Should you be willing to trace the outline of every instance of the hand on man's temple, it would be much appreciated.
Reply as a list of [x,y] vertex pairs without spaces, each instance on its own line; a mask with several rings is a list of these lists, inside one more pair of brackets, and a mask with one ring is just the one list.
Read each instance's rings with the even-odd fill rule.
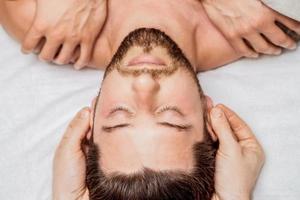
[[24,53],[37,52],[40,59],[58,64],[69,64],[74,58],[76,51],[80,52],[76,59],[75,68],[78,69],[82,68],[88,64],[92,55],[94,44],[104,25],[107,15],[107,0],[66,0],[62,1],[58,0],[37,0],[37,9],[33,23],[31,27],[28,31],[22,43],[22,49]]
[[85,183],[86,173],[86,166],[84,150],[82,148],[82,143],[86,138],[90,130],[90,111],[87,107],[78,112],[78,113],[70,123],[56,151],[54,160],[53,173],[53,200],[89,200],[88,190]]
[[202,0],[204,7],[209,17],[216,26],[222,33],[235,50],[240,56],[251,57],[257,57],[261,54],[277,55],[281,53],[282,49],[280,48],[293,49],[297,47],[296,42],[288,35],[282,31],[276,23],[280,22],[282,24],[292,31],[300,35],[300,23],[287,17],[286,17],[266,6],[259,0]]
[[249,127],[238,115],[224,105],[218,105],[211,110],[210,115],[211,126],[219,141],[219,147],[216,158],[215,186],[216,194],[216,199],[225,200],[250,200],[251,194],[261,170],[264,162],[264,153],[262,148],[258,141]]

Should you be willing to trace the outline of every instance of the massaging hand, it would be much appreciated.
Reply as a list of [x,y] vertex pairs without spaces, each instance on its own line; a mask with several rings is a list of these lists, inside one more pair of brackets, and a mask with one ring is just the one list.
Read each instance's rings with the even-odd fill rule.
[[204,7],[209,17],[216,26],[224,35],[235,50],[240,56],[251,57],[258,57],[259,53],[263,54],[278,55],[282,51],[280,47],[290,49],[296,48],[296,42],[281,30],[275,23],[279,22],[283,24],[288,28],[300,34],[300,23],[295,21],[280,14],[264,5],[261,1],[257,0],[203,0]]
[[94,44],[105,22],[107,14],[107,0],[37,0],[37,9],[34,22],[25,37],[22,43],[22,48],[23,52],[28,53],[36,51],[40,52],[38,57],[42,60],[49,61],[49,62],[53,61],[58,64],[69,64],[73,58],[76,50],[80,50],[79,57],[74,68],[79,69],[87,65],[92,54]]
[[87,107],[79,112],[71,122],[68,127],[56,151],[54,160],[53,175],[53,200],[88,200],[89,198],[88,191],[85,184],[86,170],[85,157],[84,152],[82,148],[82,142],[86,137],[89,131],[89,126],[90,112]]
[[210,113],[211,126],[217,137],[220,145],[217,154],[216,161],[215,187],[217,196],[216,199],[225,200],[250,200],[251,194],[264,162],[264,153],[261,146],[253,134],[251,130],[243,120],[228,108],[222,105],[219,105],[212,109]]

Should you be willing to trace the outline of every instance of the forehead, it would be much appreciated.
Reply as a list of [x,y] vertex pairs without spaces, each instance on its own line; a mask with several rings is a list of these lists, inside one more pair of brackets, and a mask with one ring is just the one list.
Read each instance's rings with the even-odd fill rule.
[[117,131],[112,134],[101,134],[96,142],[100,146],[101,156],[101,166],[105,168],[114,171],[130,172],[139,170],[145,167],[157,170],[169,170],[188,169],[193,166],[193,156],[192,152],[193,146],[197,140],[195,140],[193,134],[184,135],[175,131],[165,130],[149,130],[151,129],[138,130],[138,129],[134,131],[128,130],[123,130]]

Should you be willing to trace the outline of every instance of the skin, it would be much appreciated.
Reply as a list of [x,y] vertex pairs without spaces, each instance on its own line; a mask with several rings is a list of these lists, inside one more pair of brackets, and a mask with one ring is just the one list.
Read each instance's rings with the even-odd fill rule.
[[[203,116],[202,103],[195,80],[191,78],[191,72],[181,66],[176,72],[171,75],[162,75],[157,79],[146,73],[136,76],[130,75],[126,76],[114,69],[103,81],[95,115],[94,134],[94,140],[101,148],[101,166],[106,173],[118,171],[129,174],[141,170],[143,166],[155,170],[180,170],[189,171],[193,168],[192,145],[203,140],[204,121]],[[143,53],[142,49],[136,49],[128,52],[123,60],[120,64],[121,68],[132,70],[136,68],[143,68],[148,69],[152,67],[158,69],[167,67],[165,66],[151,66],[146,64],[126,67],[126,62],[129,58]],[[166,63],[171,63],[171,58],[166,54],[162,48],[156,47],[151,54],[161,55],[161,59]],[[110,127],[119,126],[126,123],[126,126],[118,128],[112,128],[109,130],[103,130],[103,127]],[[182,129],[173,127],[167,124],[182,126],[189,126],[189,129]],[[177,107],[180,113],[172,109],[167,107]],[[119,108],[115,113],[110,114],[115,108]],[[183,84],[176,84],[179,82]]]
[[[194,0],[154,1],[148,0],[144,1],[132,0],[126,2],[126,7],[122,6],[125,1],[117,0],[104,0],[92,1],[82,0],[74,2],[71,0],[60,2],[60,9],[56,9],[56,3],[43,0],[1,0],[0,5],[0,17],[5,28],[12,36],[22,43],[22,51],[29,52],[35,49],[41,60],[61,64],[75,63],[74,68],[79,69],[85,66],[100,68],[107,65],[120,42],[130,31],[142,27],[151,27],[163,30],[169,35],[174,38],[193,63],[197,72],[215,68],[243,57],[257,58],[259,54],[280,55],[283,49],[296,49],[296,41],[278,27],[275,22],[280,22],[295,34],[300,34],[300,23],[282,15],[264,5],[260,0],[251,1],[247,0],[242,1],[234,0],[229,1],[219,0],[208,0],[198,1]],[[45,44],[38,42],[42,37],[46,37]],[[62,44],[62,51],[58,50]],[[79,44],[81,48],[75,47]]]
[[[109,0],[108,5],[107,19],[100,36],[96,40],[92,57],[89,66],[99,68],[107,65],[111,59],[114,53],[125,36],[134,29],[142,27],[150,27],[159,29],[165,32],[174,39],[190,60],[196,71],[202,71],[214,68],[236,60],[240,57],[235,52],[221,33],[217,30],[208,17],[201,3],[194,0],[184,0],[186,1],[177,0],[171,1],[167,0],[157,1],[147,0],[143,1],[135,0],[127,1],[125,6],[123,0]],[[10,35],[20,42],[23,40],[27,32],[30,28],[34,20],[36,8],[36,0],[20,0],[14,1],[2,0],[0,5],[0,17],[4,27]]]
[[[253,133],[246,123],[235,113],[227,107],[223,105],[217,105],[210,110],[210,121],[209,126],[213,127],[214,132],[220,144],[216,160],[216,193],[213,200],[249,200],[257,178],[265,159],[263,150]],[[85,184],[85,172],[86,165],[85,163],[84,152],[81,145],[85,139],[90,138],[91,134],[90,129],[91,129],[90,122],[93,118],[89,108],[84,108],[79,112],[70,123],[56,151],[54,160],[53,173],[53,199],[58,200],[70,200],[75,199],[84,200],[88,200],[88,191]],[[231,174],[226,172],[239,173],[233,178],[227,176]],[[230,180],[230,184],[228,184],[228,177]]]
[[[93,45],[106,20],[107,4],[107,0],[65,0],[67,1],[54,0],[50,1],[46,0],[36,0],[36,8],[34,20],[22,42],[22,51],[26,53],[33,52],[37,46],[41,46],[39,54],[39,58],[47,61],[51,61],[55,59],[55,63],[62,64],[67,63],[72,58],[74,50],[78,51],[79,55],[74,66],[77,69],[81,68],[88,64],[93,49]],[[39,45],[40,41],[44,41],[44,45]],[[61,49],[58,55],[56,53]],[[61,5],[58,9],[57,5]]]
[[248,57],[257,57],[261,54],[274,55],[280,55],[283,49],[295,49],[297,46],[296,41],[282,31],[276,23],[280,22],[289,29],[300,35],[300,23],[281,14],[273,10],[265,5],[259,0],[203,0],[203,5],[209,17],[239,54]]
[[[95,139],[99,143],[103,142],[102,147],[104,147],[106,154],[110,153],[115,154],[121,154],[122,157],[132,158],[128,163],[128,165],[122,166],[122,169],[118,168],[118,170],[126,173],[130,173],[135,170],[139,170],[141,166],[146,166],[150,168],[169,169],[189,170],[191,168],[193,161],[189,155],[191,155],[191,147],[194,143],[203,139],[203,133],[202,131],[204,126],[203,123],[198,123],[204,121],[202,116],[203,110],[199,109],[202,102],[198,99],[200,101],[196,101],[196,97],[192,95],[197,94],[190,78],[190,77],[183,75],[186,74],[184,71],[180,71],[176,73],[170,79],[163,83],[163,88],[160,81],[146,75],[138,77],[133,80],[125,81],[120,84],[124,90],[130,93],[129,89],[133,89],[132,93],[131,98],[127,98],[123,96],[125,94],[112,94],[108,93],[105,98],[109,100],[115,99],[120,96],[122,96],[122,100],[136,104],[138,108],[138,113],[132,121],[131,121],[133,125],[136,124],[139,126],[125,127],[130,128],[132,132],[141,132],[143,131],[145,132],[145,137],[133,137],[132,133],[126,132],[123,127],[122,133],[123,135],[124,131],[127,137],[115,137],[119,134],[112,134],[112,136],[105,136],[102,138],[96,136]],[[161,25],[155,21],[159,19],[153,19],[149,20],[148,25],[152,22],[153,26],[152,27],[158,28],[170,34],[172,38],[178,38],[178,42],[180,47],[184,50],[195,67],[197,71],[203,70],[210,69],[210,64],[214,62],[212,57],[217,56],[224,56],[227,60],[226,53],[230,54],[233,52],[231,48],[227,48],[231,51],[225,51],[225,57],[224,54],[224,49],[215,52],[222,52],[222,55],[218,54],[213,51],[210,51],[209,47],[217,48],[223,47],[222,44],[226,44],[224,46],[230,47],[219,32],[210,32],[209,28],[207,32],[212,34],[205,35],[202,31],[197,28],[201,26],[196,22],[192,22],[190,14],[191,8],[196,5],[191,4],[189,12],[182,13],[178,12],[179,20],[174,20],[173,24],[169,27],[165,26],[157,27]],[[188,114],[187,121],[194,126],[194,131],[186,137],[187,134],[182,134],[182,131],[174,130],[174,127],[166,126],[166,125],[159,127],[154,122],[162,120],[160,119],[165,119],[174,121],[177,120],[174,111],[170,111],[161,118],[157,117],[154,117],[154,113],[150,112],[152,107],[158,106],[161,102],[165,102],[177,104]],[[108,57],[110,61],[112,54],[111,52],[115,52],[115,50],[122,39],[132,28],[125,28],[128,26],[133,26],[129,23],[120,23],[120,19],[126,19],[121,17],[123,12],[123,9],[121,14],[116,17],[115,22],[119,23],[112,23],[111,28],[103,29],[103,34],[108,33],[107,38],[114,36],[114,40],[107,39],[106,41],[108,45],[105,48],[105,39],[103,39],[103,43],[100,42],[100,48],[98,55],[104,55],[109,52],[107,47],[110,47],[111,51]],[[102,164],[109,173],[110,170],[115,171],[118,164],[123,163],[122,159],[114,160],[104,158],[102,160]],[[186,81],[186,84],[180,85],[180,88],[176,88],[176,91],[192,91],[190,95],[185,93],[177,96],[176,95],[175,91],[167,91],[168,85],[173,85],[179,81],[186,80],[187,78],[190,82]],[[252,181],[248,184],[245,184],[242,194],[228,193],[228,196],[235,196],[240,195],[238,199],[246,199],[250,192],[253,185]],[[105,123],[112,123],[117,121],[108,121],[105,117],[105,112],[101,113],[95,116],[98,116],[98,120],[103,118],[103,122],[101,121],[94,127],[98,130],[101,130],[101,125]],[[219,36],[220,41],[225,41],[224,43],[215,43],[211,47],[211,43],[206,46],[204,44],[205,39],[212,39],[214,34]],[[229,133],[230,125],[224,126],[223,129],[217,129],[218,125],[215,125],[215,119],[216,118],[212,117],[212,127],[214,131],[226,130],[225,134],[234,134],[230,131]],[[190,30],[188,27],[184,28],[184,25],[189,24],[195,25],[193,23],[197,24],[196,29],[192,29],[190,33],[178,32],[179,31],[183,31]],[[201,42],[202,46],[206,51],[196,47],[191,46],[191,41],[196,41],[197,45],[199,40],[203,41]],[[143,5],[144,2],[139,4],[137,3],[132,7],[128,6],[130,9],[146,7],[149,8],[149,5]],[[162,146],[163,154],[156,157],[154,149]],[[116,73],[111,76],[111,83],[117,80],[122,80]],[[108,143],[114,143],[115,141],[116,146],[120,145],[120,149],[110,148],[113,146],[103,146]],[[124,111],[123,111],[116,117],[120,117],[126,120],[130,119],[124,115]],[[132,143],[128,143],[133,141],[134,147],[134,151],[124,151],[124,149],[128,149],[128,147],[132,147]],[[166,95],[165,91],[170,92],[172,98],[171,102],[169,97],[169,99],[163,98],[163,96],[169,96],[169,94]],[[103,86],[106,87],[108,91],[113,91],[111,87],[117,87],[112,85],[117,85],[115,84],[109,84],[109,86]],[[137,27],[144,26],[145,20],[140,18],[141,24],[135,25],[137,29]],[[248,163],[248,159],[239,159],[244,157],[242,156],[238,157],[240,162]],[[150,131],[160,129],[157,135],[153,135],[153,132]],[[180,19],[183,19],[185,17],[186,21],[179,26]],[[165,9],[161,9],[163,11],[158,13],[164,13],[164,16],[168,16]],[[167,18],[160,15],[159,21],[163,21]],[[193,37],[176,37],[179,35],[188,35]],[[86,191],[83,189],[81,195],[84,196],[86,195]],[[220,192],[222,193],[216,194],[221,198],[224,192],[224,191]],[[233,187],[228,189],[229,190],[236,191],[237,188]],[[255,170],[255,181],[259,170]],[[164,130],[168,129],[168,133],[174,133],[172,134],[165,134]],[[105,53],[101,54],[101,48],[105,49]],[[60,175],[65,167],[60,167]],[[201,23],[201,25],[205,24],[206,17]],[[141,145],[149,143],[151,144],[146,147]],[[178,121],[182,122],[183,119],[178,117]],[[21,30],[19,34],[21,39],[21,35],[23,30]],[[187,99],[180,99],[183,95]],[[111,107],[114,105],[106,105],[105,107]],[[147,127],[143,126],[147,120]],[[220,61],[226,63],[221,57]],[[163,95],[157,95],[160,91]],[[59,166],[59,158],[56,165]],[[84,188],[81,182],[80,188]],[[115,133],[120,130],[121,129],[115,130],[114,129]],[[145,138],[151,139],[146,142]],[[151,11],[155,10],[157,13],[157,7]],[[218,38],[216,37],[214,41],[218,41]],[[165,140],[164,144],[159,142]],[[173,27],[175,31],[170,31]],[[101,59],[102,63],[106,59]],[[23,26],[24,23],[18,22]],[[186,16],[186,13],[189,13],[189,16]],[[194,34],[190,34],[192,32],[197,32]],[[152,98],[153,96],[158,98],[157,99]],[[238,151],[239,147],[234,150]],[[139,5],[141,7],[133,7]],[[162,159],[166,157],[170,159]],[[241,172],[242,176],[245,172]],[[109,30],[114,30],[114,31],[109,32]],[[201,35],[196,34],[201,32]],[[203,47],[208,47],[207,50]],[[183,159],[187,162],[182,162]],[[117,102],[111,101],[115,104]],[[77,145],[77,152],[79,149]],[[54,186],[56,182],[58,181],[54,181]],[[250,189],[245,187],[249,187],[251,185]],[[159,7],[163,4],[159,4]],[[95,56],[97,57],[95,60],[100,57]],[[144,123],[138,123],[142,121]],[[71,126],[75,126],[76,123]],[[158,165],[154,165],[155,162]],[[234,166],[238,168],[238,165]],[[119,27],[126,26],[123,28]],[[196,27],[194,26],[188,26],[191,27]],[[172,34],[176,35],[173,37]],[[119,34],[114,34],[117,32]],[[149,131],[144,131],[145,129]],[[238,162],[233,162],[236,164]],[[98,40],[101,41],[101,38]],[[222,121],[219,121],[220,124]],[[169,131],[170,128],[172,131]],[[261,167],[261,164],[258,166]],[[198,39],[198,35],[200,39]],[[156,88],[160,90],[154,89]],[[223,121],[224,125],[225,121]],[[99,134],[102,136],[103,134]],[[67,189],[63,191],[67,191]],[[225,193],[227,193],[226,189]],[[107,32],[104,31],[108,30]],[[216,54],[211,53],[213,52]],[[193,108],[194,110],[190,109]]]

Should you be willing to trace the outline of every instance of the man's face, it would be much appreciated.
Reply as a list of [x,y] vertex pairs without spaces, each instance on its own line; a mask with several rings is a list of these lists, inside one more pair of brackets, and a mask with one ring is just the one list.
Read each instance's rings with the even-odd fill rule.
[[154,31],[140,31],[133,32],[125,39],[107,70],[95,108],[93,130],[93,140],[99,147],[101,152],[100,161],[100,166],[105,173],[118,172],[130,174],[139,171],[145,167],[156,171],[168,170],[192,171],[194,164],[193,144],[204,140],[206,136],[204,133],[203,100],[195,74],[187,60],[173,41],[162,33]]

